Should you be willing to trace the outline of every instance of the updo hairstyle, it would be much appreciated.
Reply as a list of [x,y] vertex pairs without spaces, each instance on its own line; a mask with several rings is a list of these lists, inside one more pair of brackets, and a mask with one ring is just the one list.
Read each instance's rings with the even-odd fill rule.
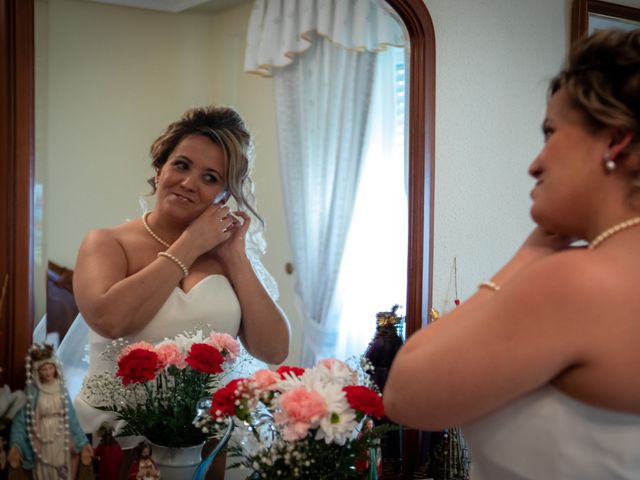
[[[166,162],[173,151],[184,138],[191,135],[200,135],[207,138],[223,150],[226,169],[225,176],[225,188],[235,199],[239,209],[248,210],[263,224],[263,220],[254,208],[255,198],[253,194],[253,183],[250,177],[250,166],[253,147],[250,135],[240,115],[230,107],[218,106],[206,106],[187,110],[178,121],[170,124],[162,135],[153,142],[150,151],[153,167],[158,171]],[[156,188],[152,177],[149,181],[155,194]]]
[[[549,89],[550,96],[562,88],[567,94],[572,107],[583,113],[589,126],[595,131],[610,127],[626,132],[632,132],[633,136],[631,143],[623,152],[627,155],[640,153],[640,28],[629,31],[615,30],[600,30],[588,37],[577,42],[571,49],[566,66],[551,82]],[[629,165],[635,176],[634,184],[640,186],[638,179],[638,164]]]

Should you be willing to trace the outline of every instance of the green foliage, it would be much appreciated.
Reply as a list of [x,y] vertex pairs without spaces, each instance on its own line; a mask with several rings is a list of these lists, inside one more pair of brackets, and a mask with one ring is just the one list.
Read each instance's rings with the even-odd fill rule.
[[158,375],[154,381],[127,385],[126,390],[125,401],[120,400],[110,405],[97,407],[104,410],[115,412],[118,420],[123,420],[127,423],[118,436],[143,435],[151,442],[168,447],[185,447],[203,443],[207,437],[201,430],[193,425],[196,404],[201,398],[210,396],[217,382],[218,375],[214,375],[198,372],[188,367],[182,370],[170,365],[167,371]]

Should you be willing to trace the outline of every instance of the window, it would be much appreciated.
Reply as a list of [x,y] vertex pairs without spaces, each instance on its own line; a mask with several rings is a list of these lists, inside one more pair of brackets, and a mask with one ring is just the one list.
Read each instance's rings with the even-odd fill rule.
[[[362,174],[338,281],[337,300],[341,306],[340,333],[335,357],[343,359],[364,353],[375,331],[375,316],[378,311],[389,311],[394,304],[400,304],[402,308],[406,299],[408,215],[406,188],[405,149],[405,51],[399,48],[390,48],[379,54],[370,115],[370,123]],[[389,136],[388,131],[394,131],[395,135]]]

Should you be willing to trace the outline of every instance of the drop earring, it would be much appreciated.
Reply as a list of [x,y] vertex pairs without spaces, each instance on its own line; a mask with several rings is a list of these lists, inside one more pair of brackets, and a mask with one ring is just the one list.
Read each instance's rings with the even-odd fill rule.
[[616,168],[616,164],[610,157],[610,155],[608,151],[606,151],[603,156],[604,166],[605,170],[608,172],[613,172]]

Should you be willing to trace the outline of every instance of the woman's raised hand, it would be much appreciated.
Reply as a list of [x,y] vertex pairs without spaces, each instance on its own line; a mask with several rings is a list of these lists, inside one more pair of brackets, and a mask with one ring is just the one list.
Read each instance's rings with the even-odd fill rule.
[[537,226],[528,237],[519,250],[525,250],[537,256],[542,257],[568,249],[576,239],[574,238],[557,234],[545,232],[540,226]]
[[[229,238],[217,246],[216,252],[220,257],[223,262],[227,263],[235,258],[243,258],[246,253],[245,239],[251,220],[247,213],[240,211],[235,211],[230,217],[232,222],[228,230],[230,234]],[[238,217],[242,220],[241,222]]]
[[187,236],[190,244],[199,255],[203,254],[217,247],[222,243],[231,238],[234,234],[235,223],[239,223],[231,214],[228,206],[215,204],[210,206],[195,220],[188,226],[183,235]]
[[560,235],[546,232],[538,225],[530,234],[516,253],[500,270],[492,279],[498,284],[502,286],[522,270],[527,268],[536,262],[552,255],[570,248],[571,243],[576,239]]

